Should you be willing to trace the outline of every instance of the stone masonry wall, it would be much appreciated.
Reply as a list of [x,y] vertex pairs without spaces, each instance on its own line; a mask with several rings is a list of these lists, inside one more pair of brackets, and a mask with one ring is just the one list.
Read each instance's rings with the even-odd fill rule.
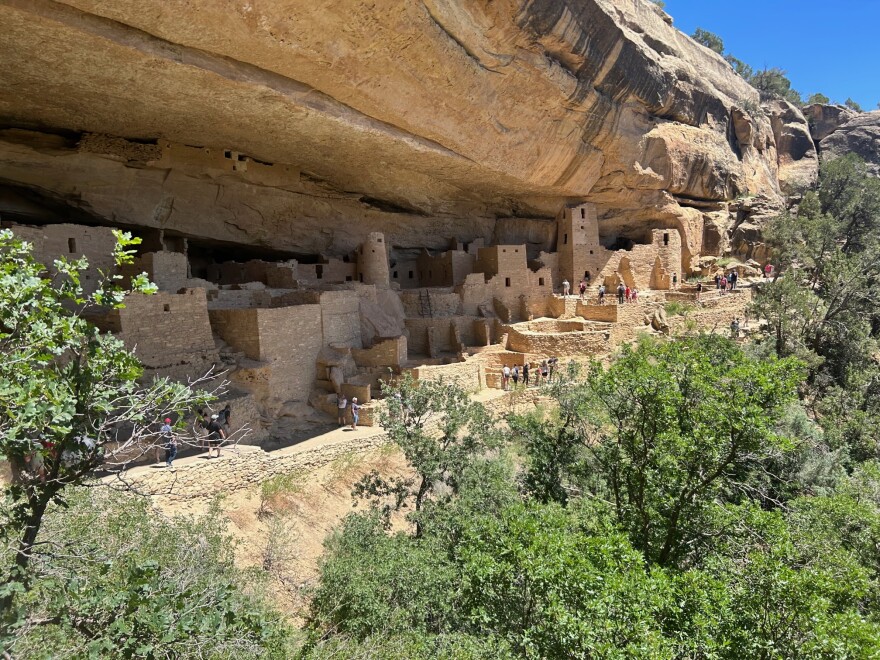
[[204,289],[187,289],[182,295],[162,292],[152,295],[133,294],[126,298],[124,308],[111,312],[110,316],[115,317],[124,342],[148,368],[160,368],[185,363],[200,364],[219,360],[212,335]]

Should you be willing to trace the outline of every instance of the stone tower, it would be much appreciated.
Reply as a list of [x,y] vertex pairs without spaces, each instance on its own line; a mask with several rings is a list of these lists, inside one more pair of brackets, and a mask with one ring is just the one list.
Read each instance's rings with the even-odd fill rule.
[[384,240],[384,235],[379,232],[371,232],[358,251],[358,268],[359,280],[366,284],[372,284],[383,287],[388,287],[390,282],[389,273],[389,266],[387,246]]
[[587,277],[591,282],[595,281],[608,259],[608,251],[600,244],[597,216],[595,206],[591,204],[584,204],[564,209],[557,221],[557,250],[559,257],[559,275],[570,282],[573,290],[581,279]]

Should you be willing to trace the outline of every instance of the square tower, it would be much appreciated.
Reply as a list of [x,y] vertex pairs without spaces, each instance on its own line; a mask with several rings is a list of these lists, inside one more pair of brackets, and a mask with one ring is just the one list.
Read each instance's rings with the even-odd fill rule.
[[590,283],[596,279],[609,258],[608,251],[600,244],[599,237],[598,220],[595,206],[591,204],[583,204],[563,209],[557,221],[557,251],[559,255],[559,273],[561,278],[569,279],[573,289],[581,279],[585,279]]

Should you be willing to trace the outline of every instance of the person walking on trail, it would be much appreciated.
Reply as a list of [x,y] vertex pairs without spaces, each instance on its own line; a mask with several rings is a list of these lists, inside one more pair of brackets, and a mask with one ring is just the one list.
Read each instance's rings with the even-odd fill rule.
[[730,287],[731,290],[735,290],[737,285],[738,279],[738,274],[736,270],[732,270],[729,277]]
[[337,395],[337,400],[338,422],[341,428],[346,425],[345,419],[346,411],[348,406],[348,402],[347,397],[342,392]]
[[677,273],[673,273],[672,280],[672,288],[676,290],[678,283],[678,278]]
[[564,279],[562,284],[563,288],[563,297],[566,298],[569,296],[570,288],[570,284],[568,280]]
[[722,276],[720,283],[721,294],[723,295],[726,293],[727,287],[727,281],[726,277]]
[[638,293],[638,289],[634,287],[633,288],[631,294],[631,299],[633,303],[637,303]]
[[598,290],[598,301],[599,305],[605,305],[605,299],[606,289],[604,284],[601,284]]
[[502,382],[503,390],[507,391],[508,390],[510,375],[511,377],[511,371],[509,367],[505,364],[502,370]]
[[162,463],[162,455],[164,452],[166,465],[168,462],[168,445],[171,441],[173,434],[171,430],[171,418],[166,416],[165,422],[159,429],[159,441],[156,447],[156,463]]
[[172,467],[172,463],[176,456],[178,451],[177,441],[171,425],[171,418],[166,418],[160,432],[162,436],[165,450],[165,462],[167,467]]
[[549,376],[549,369],[548,360],[544,359],[541,364],[541,373],[544,383],[548,382]]
[[773,266],[769,262],[765,265],[764,270],[764,278],[770,278],[773,270]]
[[698,281],[696,285],[695,300],[696,302],[700,302],[700,299],[703,288],[703,285],[701,281]]
[[735,317],[731,322],[730,327],[731,333],[731,337],[735,339],[739,337],[740,331],[740,322],[738,317]]
[[515,365],[512,370],[513,389],[516,390],[519,380],[519,366]]
[[555,371],[557,361],[558,363],[558,358],[554,357],[548,360],[548,383],[552,383],[554,373]]
[[523,366],[522,375],[524,387],[527,389],[530,383],[530,366],[528,362],[525,362]]
[[580,282],[579,287],[579,299],[583,302],[587,287],[586,281],[582,279]]
[[626,288],[622,282],[618,285],[617,290],[618,304],[624,304],[624,301]]
[[359,412],[360,408],[357,397],[352,397],[351,408],[352,421],[351,430],[357,430],[357,426],[359,419]]
[[222,442],[227,438],[226,433],[219,421],[219,414],[213,414],[207,427],[208,433],[207,441],[208,447],[208,459],[212,458],[212,452],[215,448],[219,459]]
[[632,298],[632,289],[627,285],[625,289],[625,301],[627,302],[631,302]]
[[720,280],[721,282],[721,275],[716,272],[714,279],[716,287],[716,289],[720,289],[721,287]]

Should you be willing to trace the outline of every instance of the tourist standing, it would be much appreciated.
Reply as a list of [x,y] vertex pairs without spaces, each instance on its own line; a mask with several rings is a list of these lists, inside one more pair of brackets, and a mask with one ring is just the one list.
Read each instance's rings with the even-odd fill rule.
[[583,302],[587,287],[586,281],[582,279],[580,282],[579,287],[579,299]]
[[523,383],[526,390],[529,386],[530,382],[530,366],[528,362],[525,362],[523,366],[522,377],[523,375]]
[[511,371],[509,367],[505,364],[502,370],[502,385],[504,390],[506,391],[508,390],[510,375],[511,377]]
[[164,421],[165,423],[161,430],[165,443],[165,461],[167,467],[172,467],[172,463],[176,456],[178,451],[177,441],[171,426],[171,419],[167,417]]
[[696,285],[695,300],[696,302],[700,302],[700,299],[703,288],[703,285],[701,281],[698,281]]
[[231,416],[231,407],[228,402],[225,407],[218,413],[218,421],[221,425],[225,427],[226,433],[228,438]]
[[678,278],[677,273],[673,273],[672,280],[672,288],[675,289],[677,288],[678,280]]
[[226,438],[226,434],[218,420],[220,416],[217,414],[213,414],[207,427],[208,433],[207,441],[208,447],[208,458],[212,458],[212,450],[216,447],[217,454],[217,458],[219,458],[221,449],[222,441]]
[[638,289],[634,286],[631,293],[631,299],[633,303],[637,302],[638,293]]
[[598,290],[598,301],[599,305],[605,305],[605,299],[606,289],[604,284],[601,284]]
[[624,300],[626,288],[622,282],[617,286],[617,292],[618,304],[624,304]]
[[631,288],[627,285],[625,289],[625,300],[626,302],[630,302],[632,298],[632,293]]
[[568,297],[570,289],[570,284],[568,280],[564,279],[562,284],[563,288],[563,297],[566,298]]
[[721,293],[722,295],[726,293],[727,287],[727,278],[723,276],[722,276],[720,281],[720,285]]
[[764,270],[764,278],[770,278],[771,275],[773,270],[773,266],[769,262],[765,265]]
[[519,367],[520,366],[516,365],[513,368],[512,373],[513,387],[515,391],[518,385],[519,379]]
[[731,333],[731,337],[735,339],[739,337],[740,329],[740,323],[738,317],[735,317],[731,322],[730,327]]
[[359,406],[357,397],[353,397],[351,404],[352,424],[351,426],[352,430],[357,430],[357,426],[359,419],[359,412],[360,406]]
[[541,374],[544,382],[548,382],[549,376],[549,369],[548,362],[546,359],[541,362]]
[[337,395],[337,400],[338,422],[341,428],[346,425],[345,419],[346,411],[348,406],[348,402],[347,398],[342,392]]
[[733,270],[730,275],[731,289],[731,290],[735,290],[737,285],[738,279],[738,275],[737,271]]
[[548,360],[548,382],[552,384],[553,377],[555,370],[557,361],[557,357],[553,357]]
[[720,289],[721,285],[720,284],[721,278],[720,274],[716,272],[714,279],[716,287],[716,289]]

